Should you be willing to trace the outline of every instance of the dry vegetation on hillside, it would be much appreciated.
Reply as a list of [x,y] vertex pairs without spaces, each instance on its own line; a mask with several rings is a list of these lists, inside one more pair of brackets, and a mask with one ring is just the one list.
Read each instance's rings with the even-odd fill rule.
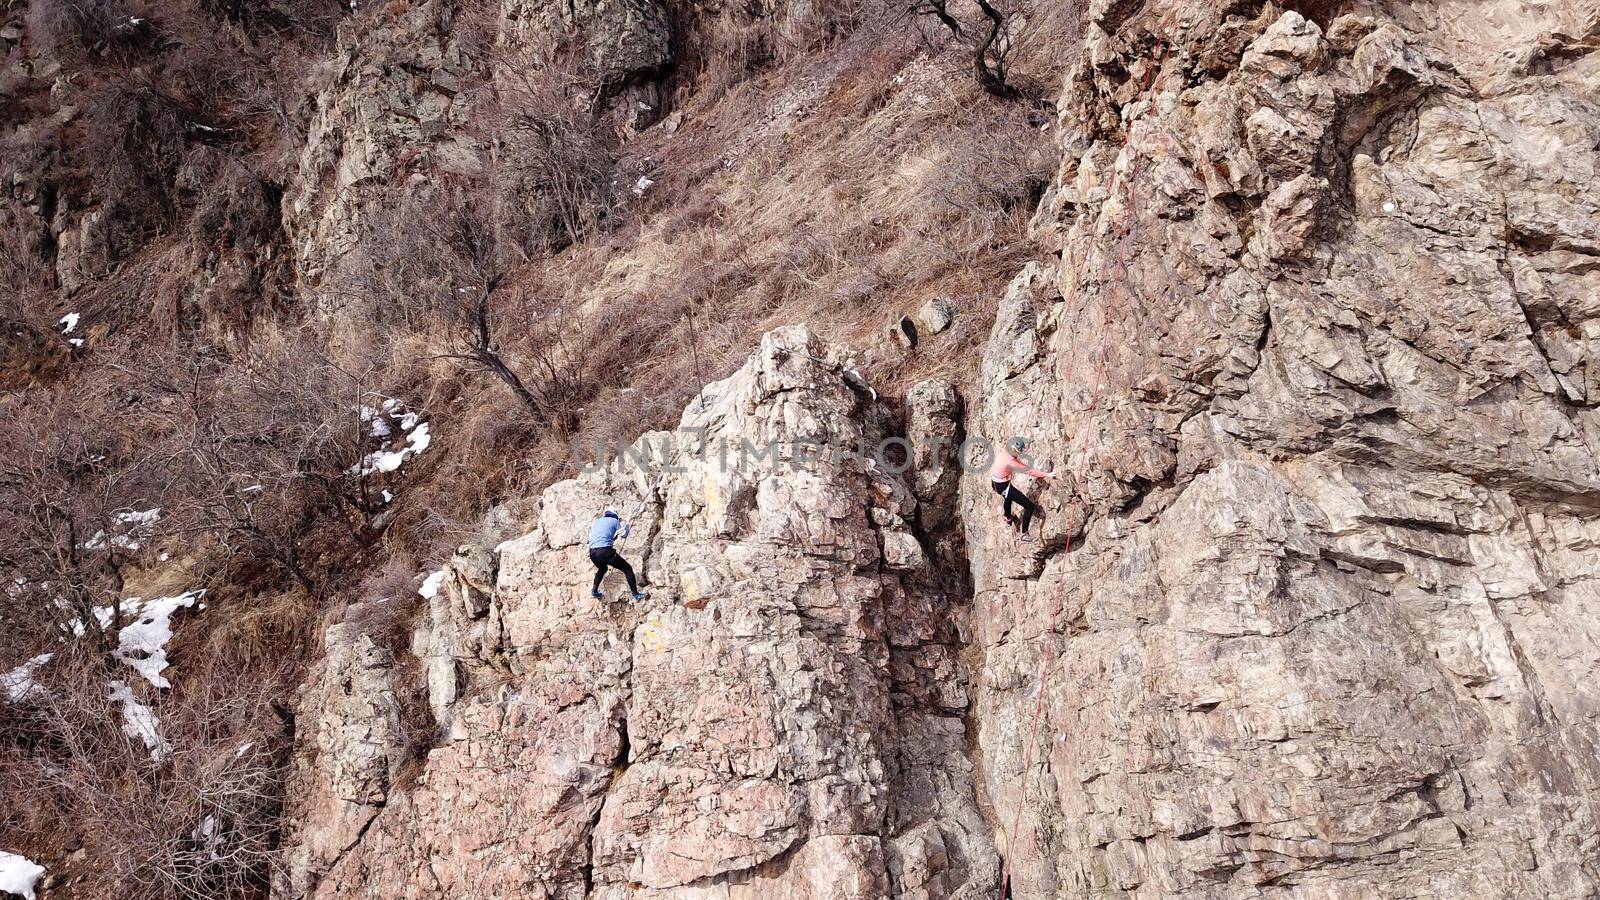
[[[587,74],[580,56],[550,47],[539,62],[483,39],[476,91],[474,127],[497,143],[495,163],[476,175],[433,174],[389,214],[363,268],[329,290],[361,295],[364,314],[321,315],[285,244],[283,203],[311,107],[303,74],[333,50],[336,28],[382,28],[388,8],[310,0],[142,2],[135,0],[14,0],[0,9],[5,70],[0,82],[0,290],[6,293],[0,365],[0,516],[19,525],[0,537],[7,588],[0,597],[0,673],[51,650],[26,704],[0,703],[0,828],[9,844],[56,860],[81,845],[84,896],[246,896],[262,887],[276,834],[275,797],[294,723],[286,705],[317,625],[352,601],[392,597],[389,616],[362,620],[394,646],[403,645],[418,571],[479,528],[485,514],[566,475],[572,439],[617,438],[672,423],[701,384],[728,374],[766,328],[798,320],[862,351],[861,370],[890,398],[929,373],[966,374],[998,294],[1026,252],[1026,221],[1055,166],[1046,107],[1001,99],[972,76],[973,54],[1004,52],[1008,79],[1034,97],[1053,94],[1079,23],[1075,5],[1017,0],[998,49],[979,50],[981,12],[952,8],[975,24],[957,33],[923,11],[861,0],[799,30],[786,16],[679,10],[681,57],[660,85],[665,117],[637,133],[603,110],[613,85],[572,98]],[[169,687],[140,694],[161,713],[162,759],[126,729],[106,685],[130,679],[117,650],[127,596],[169,596],[204,586],[207,608],[179,614]],[[887,323],[936,296],[957,303],[956,327],[909,353],[886,338]],[[403,412],[430,428],[434,445],[391,472],[368,465],[400,435]],[[492,29],[495,5],[461,2],[463,20]]]

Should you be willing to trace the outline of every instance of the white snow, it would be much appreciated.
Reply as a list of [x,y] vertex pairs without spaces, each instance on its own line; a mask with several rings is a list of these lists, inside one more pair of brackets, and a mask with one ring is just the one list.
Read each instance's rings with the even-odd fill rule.
[[120,549],[136,550],[141,547],[141,542],[136,535],[139,529],[152,524],[161,518],[161,509],[158,507],[143,511],[128,511],[117,514],[113,519],[113,528],[118,532],[108,538],[103,529],[79,545],[84,549],[98,551],[113,547]]
[[8,701],[14,704],[23,701],[38,688],[32,677],[35,671],[53,658],[53,653],[43,653],[31,659],[0,677],[0,686],[5,692]]
[[116,519],[117,524],[135,524],[139,525],[150,524],[160,519],[161,509],[158,507],[140,512],[132,511],[119,514]]
[[422,453],[431,445],[431,435],[429,423],[423,423],[416,426],[409,434],[409,451],[414,455]]
[[[112,607],[97,607],[93,611],[99,629],[103,631],[110,626],[115,612]],[[72,629],[75,636],[82,637],[87,633],[87,629],[83,622],[73,612]],[[71,612],[69,604],[63,598],[56,602],[63,609]]]
[[45,872],[45,868],[22,856],[0,850],[0,891],[17,895],[29,900],[35,900],[35,884]]
[[432,599],[437,596],[446,575],[446,571],[442,569],[429,575],[418,589],[419,595],[426,599]]
[[[377,472],[390,473],[397,471],[407,460],[426,451],[431,444],[430,424],[422,421],[418,413],[406,410],[398,400],[391,398],[384,401],[380,412],[364,406],[360,408],[361,420],[369,423],[372,436],[380,440],[380,449],[371,452],[358,464],[350,469],[351,474],[369,475]],[[404,435],[405,443],[395,447],[395,426]]]
[[151,758],[160,761],[170,753],[171,747],[159,734],[159,721],[152,709],[137,699],[126,682],[115,680],[109,683],[109,698],[123,703],[123,731],[129,737],[141,740],[150,752]]
[[379,438],[386,438],[392,435],[392,431],[388,424],[383,418],[383,413],[378,410],[362,404],[359,408],[360,421],[369,426],[371,436]]
[[633,187],[633,193],[637,196],[642,196],[649,188],[655,184],[655,181],[647,176],[641,175]]
[[199,822],[191,832],[191,839],[208,851],[212,861],[218,860],[219,856],[217,851],[222,842],[221,823],[214,815],[206,814]]
[[84,339],[80,338],[70,338],[68,342],[74,347],[82,347],[85,343]]
[[368,457],[368,471],[377,471],[387,473],[397,471],[406,459],[405,451],[395,451],[374,453]]
[[70,334],[76,328],[80,320],[79,312],[72,312],[63,316],[58,323],[62,329],[63,334]]
[[180,608],[192,607],[205,592],[202,588],[171,597],[162,597],[143,602],[140,598],[128,598],[123,607],[137,617],[133,622],[123,627],[119,634],[119,646],[115,656],[135,670],[154,686],[161,688],[170,687],[170,683],[162,673],[169,665],[166,654],[166,645],[172,636],[170,621],[172,615]]
[[392,502],[395,496],[390,490],[386,489],[382,491],[381,498],[381,502],[386,505]]

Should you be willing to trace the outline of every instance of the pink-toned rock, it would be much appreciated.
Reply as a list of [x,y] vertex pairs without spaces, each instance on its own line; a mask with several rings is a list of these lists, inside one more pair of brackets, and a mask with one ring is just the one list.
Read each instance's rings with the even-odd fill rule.
[[[903,831],[919,828],[919,842],[892,851],[919,885],[933,879],[971,898],[998,897],[998,862],[965,748],[963,675],[949,650],[962,600],[936,584],[915,528],[917,501],[909,487],[880,467],[811,450],[880,439],[888,416],[846,371],[835,350],[799,327],[770,333],[750,362],[683,417],[692,434],[645,434],[652,451],[642,473],[614,465],[550,487],[541,499],[535,531],[502,545],[493,563],[460,553],[414,642],[461,679],[428,678],[435,714],[447,726],[410,788],[393,791],[365,831],[322,876],[308,871],[283,896],[780,897],[810,898],[889,897],[896,892],[885,845]],[[652,585],[648,602],[627,601],[614,574],[603,599],[593,599],[583,534],[608,504],[632,518],[633,533],[618,549]],[[303,802],[306,841],[322,831],[314,795]],[[483,572],[496,573],[492,597],[478,597]]]
[[[1594,836],[1600,826],[1600,700],[1579,673],[1597,669],[1595,564],[1572,555],[1600,538],[1600,432],[1579,337],[1600,324],[1600,307],[1577,300],[1575,272],[1599,253],[1600,203],[1587,185],[1600,163],[1600,70],[1593,65],[1594,25],[1569,4],[1391,5],[1328,21],[1268,5],[1253,13],[1220,4],[1096,4],[1083,69],[1063,93],[1060,181],[1035,226],[1061,260],[1031,265],[1003,299],[984,357],[971,432],[995,438],[1024,432],[1058,479],[1033,486],[1047,509],[1042,553],[1015,544],[988,491],[969,482],[962,509],[976,590],[974,640],[984,653],[976,700],[981,760],[1020,898],[1076,896],[1589,896],[1600,883]],[[1535,75],[1521,63],[1555,43],[1571,55]]]

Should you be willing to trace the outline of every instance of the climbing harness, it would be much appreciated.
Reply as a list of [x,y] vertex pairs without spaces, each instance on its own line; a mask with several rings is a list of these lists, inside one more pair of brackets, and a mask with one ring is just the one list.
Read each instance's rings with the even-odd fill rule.
[[[1013,862],[1020,850],[1020,824],[1038,741],[1038,733],[1050,676],[1055,664],[1055,648],[1059,617],[1064,606],[1065,590],[1058,587],[1046,637],[1046,653],[1041,665],[1028,734],[1015,813],[1010,831],[1001,887],[1003,896],[1011,897]],[[1126,295],[1126,247],[1137,221],[1132,210],[1141,156],[1134,151],[1127,181],[1130,223],[1119,241],[1117,263],[1111,284],[1120,284]],[[1075,515],[1083,506],[1083,479],[1087,465],[1091,435],[1085,430],[1073,478],[1073,500],[1069,511]],[[1101,346],[1086,419],[1090,424],[1099,407],[1109,346]],[[1164,65],[1169,49],[1164,44],[1160,56],[1150,70],[1140,93],[1147,93]],[[1105,296],[1103,324],[1108,334],[1112,321],[1110,297]],[[1113,174],[1113,182],[1107,192],[1109,199],[1121,185]],[[1133,146],[1131,138],[1136,121],[1128,124],[1129,146]],[[1075,518],[1073,514],[1067,521],[1069,529]],[[1079,282],[1074,278],[1074,294]]]

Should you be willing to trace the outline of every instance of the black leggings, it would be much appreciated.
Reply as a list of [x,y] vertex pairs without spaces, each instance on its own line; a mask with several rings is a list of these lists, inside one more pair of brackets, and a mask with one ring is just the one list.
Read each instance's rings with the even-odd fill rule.
[[1022,492],[1006,482],[1002,482],[991,480],[992,489],[1004,498],[1003,512],[1008,520],[1013,518],[1012,505],[1014,502],[1022,508],[1021,530],[1024,534],[1028,532],[1033,515],[1037,508],[1035,503]]
[[612,546],[601,548],[591,548],[589,552],[590,558],[596,567],[593,585],[593,590],[598,592],[608,567],[614,568],[623,573],[627,581],[631,593],[638,594],[634,571],[631,567]]

